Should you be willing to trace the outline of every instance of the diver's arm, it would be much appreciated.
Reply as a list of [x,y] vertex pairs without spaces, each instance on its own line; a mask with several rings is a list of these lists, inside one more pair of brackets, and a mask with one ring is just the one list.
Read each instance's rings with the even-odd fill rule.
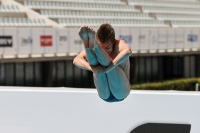
[[73,63],[73,64],[82,69],[88,70],[94,72],[92,73],[99,74],[104,73],[105,68],[104,67],[100,65],[96,65],[94,66],[89,64],[86,59],[86,54],[85,50],[83,51],[78,55],[74,58]]
[[120,51],[118,55],[114,58],[110,65],[106,68],[106,73],[107,73],[120,64],[129,58],[132,54],[131,50],[128,44],[126,44],[124,40],[120,40],[119,45],[119,51]]
[[82,69],[89,70],[91,71],[92,70],[90,65],[86,60],[86,53],[84,49],[80,54],[75,57],[73,61],[73,64]]

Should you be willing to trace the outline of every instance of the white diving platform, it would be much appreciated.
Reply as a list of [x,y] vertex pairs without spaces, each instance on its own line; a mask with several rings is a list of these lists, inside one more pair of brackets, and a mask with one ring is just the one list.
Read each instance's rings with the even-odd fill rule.
[[[142,133],[135,129],[138,128],[145,128],[141,126],[148,123],[167,124],[176,124],[186,125],[188,128],[186,132],[191,133],[200,133],[200,114],[199,116],[200,108],[200,92],[191,92],[169,91],[131,91],[130,95],[122,102],[108,103],[100,99],[96,89],[61,88],[38,88],[16,87],[0,87],[0,133]],[[184,132],[176,132],[179,133],[186,133]],[[149,131],[149,133],[155,133],[150,131]],[[172,131],[167,133],[173,133]]]

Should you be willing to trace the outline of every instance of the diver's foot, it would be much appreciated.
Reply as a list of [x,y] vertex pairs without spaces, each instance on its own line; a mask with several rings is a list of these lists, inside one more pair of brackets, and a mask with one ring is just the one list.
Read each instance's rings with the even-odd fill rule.
[[89,38],[87,29],[89,29],[87,27],[89,26],[83,25],[82,25],[79,30],[78,33],[83,42],[84,46],[84,47],[88,48],[89,46]]
[[89,48],[93,49],[95,44],[95,39],[96,41],[95,37],[95,33],[96,34],[94,29],[88,26],[87,33],[88,31],[89,42],[88,40],[89,44]]

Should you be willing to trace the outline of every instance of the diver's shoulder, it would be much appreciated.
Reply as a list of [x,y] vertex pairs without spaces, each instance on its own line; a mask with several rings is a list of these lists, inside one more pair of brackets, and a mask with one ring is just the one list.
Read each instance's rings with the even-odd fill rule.
[[126,43],[123,39],[117,38],[115,38],[115,42],[117,42],[115,44],[117,45],[122,44],[126,44]]
[[125,40],[119,38],[115,38],[116,42],[118,42],[118,44],[121,44],[126,43]]

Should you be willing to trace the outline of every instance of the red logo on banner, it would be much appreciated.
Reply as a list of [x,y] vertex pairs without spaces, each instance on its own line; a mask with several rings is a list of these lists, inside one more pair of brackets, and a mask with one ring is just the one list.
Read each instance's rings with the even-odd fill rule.
[[40,36],[41,47],[42,46],[52,46],[52,41],[53,43],[52,38],[52,36],[50,35],[42,35],[44,36]]

